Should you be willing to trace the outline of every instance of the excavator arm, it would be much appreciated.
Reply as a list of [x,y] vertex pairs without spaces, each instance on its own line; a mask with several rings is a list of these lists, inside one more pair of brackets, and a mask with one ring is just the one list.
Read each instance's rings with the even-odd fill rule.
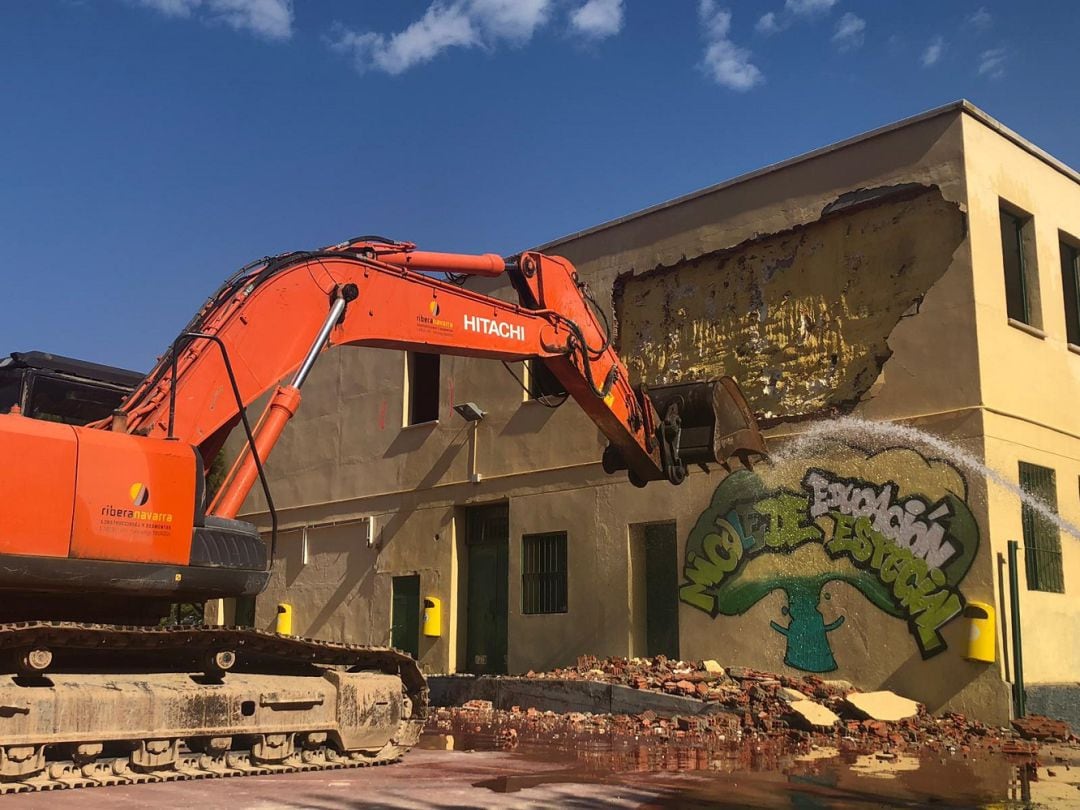
[[[736,454],[746,461],[765,450],[752,418],[734,382],[672,393],[632,386],[595,304],[570,261],[530,251],[507,260],[493,254],[475,256],[418,251],[413,244],[364,237],[317,251],[285,254],[249,265],[233,277],[210,299],[108,425],[112,429],[149,436],[178,438],[198,447],[205,460],[213,457],[240,417],[241,409],[291,375],[291,382],[277,386],[254,436],[258,460],[264,460],[300,401],[299,390],[318,354],[329,346],[360,345],[507,360],[540,358],[610,441],[604,465],[610,471],[626,468],[635,484],[664,479],[680,483],[688,462],[723,461]],[[256,478],[258,465],[250,452],[237,464],[211,510],[215,515],[234,517]],[[438,272],[458,281],[458,275],[507,276],[520,299],[514,304],[475,292],[429,274]],[[682,430],[708,432],[707,448],[680,454]],[[653,398],[664,403],[659,413]]]

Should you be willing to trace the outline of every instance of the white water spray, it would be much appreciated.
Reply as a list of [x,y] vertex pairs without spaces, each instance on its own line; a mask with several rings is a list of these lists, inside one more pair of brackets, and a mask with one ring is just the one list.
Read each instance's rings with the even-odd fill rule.
[[866,420],[858,417],[847,416],[808,424],[805,432],[770,455],[770,462],[777,466],[814,456],[815,452],[839,439],[849,439],[862,444],[872,441],[879,445],[889,442],[932,449],[940,458],[948,459],[967,472],[985,477],[1001,488],[1015,495],[1021,502],[1071,536],[1080,540],[1080,528],[1061,518],[1054,509],[1043,501],[1029,494],[998,471],[986,465],[975,456],[941,437],[908,425]]

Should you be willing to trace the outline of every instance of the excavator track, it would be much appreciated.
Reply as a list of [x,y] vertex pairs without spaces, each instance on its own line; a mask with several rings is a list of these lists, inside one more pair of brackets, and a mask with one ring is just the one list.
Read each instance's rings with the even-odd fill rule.
[[51,622],[0,623],[0,794],[372,766],[394,763],[416,743],[427,716],[427,685],[413,658],[396,650],[308,639],[249,629],[214,627],[143,627]]

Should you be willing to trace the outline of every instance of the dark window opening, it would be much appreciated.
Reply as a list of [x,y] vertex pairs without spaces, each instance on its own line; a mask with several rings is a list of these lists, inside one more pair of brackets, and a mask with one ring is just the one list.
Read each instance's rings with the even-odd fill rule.
[[543,361],[536,359],[528,360],[528,393],[529,399],[538,399],[546,397],[561,397],[567,394],[566,389],[550,370]]
[[1003,208],[999,208],[1007,308],[1007,316],[1011,319],[1027,324],[1032,324],[1027,262],[1028,248],[1028,228],[1031,218],[1019,215]]
[[1061,239],[1059,243],[1061,261],[1062,283],[1066,322],[1067,342],[1074,345],[1080,345],[1080,282],[1077,277],[1080,273],[1080,249],[1074,244]]
[[439,420],[440,356],[436,354],[410,352],[407,357],[408,377],[408,426]]
[[522,572],[522,609],[525,614],[567,613],[567,534],[563,532],[523,535]]
[[[1022,508],[1023,539],[1027,586],[1030,590],[1064,593],[1063,569],[1059,529],[1057,525],[1025,503]],[[1056,479],[1054,470],[1020,461],[1019,476],[1021,488],[1057,512]]]

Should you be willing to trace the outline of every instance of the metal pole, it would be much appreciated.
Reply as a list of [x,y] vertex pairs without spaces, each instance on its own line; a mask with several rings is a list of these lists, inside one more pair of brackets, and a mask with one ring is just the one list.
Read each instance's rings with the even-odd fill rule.
[[348,302],[344,296],[338,296],[333,303],[329,314],[297,372],[291,384],[298,389],[302,387],[319,354],[322,350],[331,331],[343,312]]
[[1012,632],[1012,638],[1014,673],[1013,683],[1015,712],[1017,717],[1025,717],[1025,695],[1023,675],[1022,641],[1021,634],[1018,567],[1019,545],[1017,541],[1009,540],[1008,546],[1010,593],[1010,617]]

